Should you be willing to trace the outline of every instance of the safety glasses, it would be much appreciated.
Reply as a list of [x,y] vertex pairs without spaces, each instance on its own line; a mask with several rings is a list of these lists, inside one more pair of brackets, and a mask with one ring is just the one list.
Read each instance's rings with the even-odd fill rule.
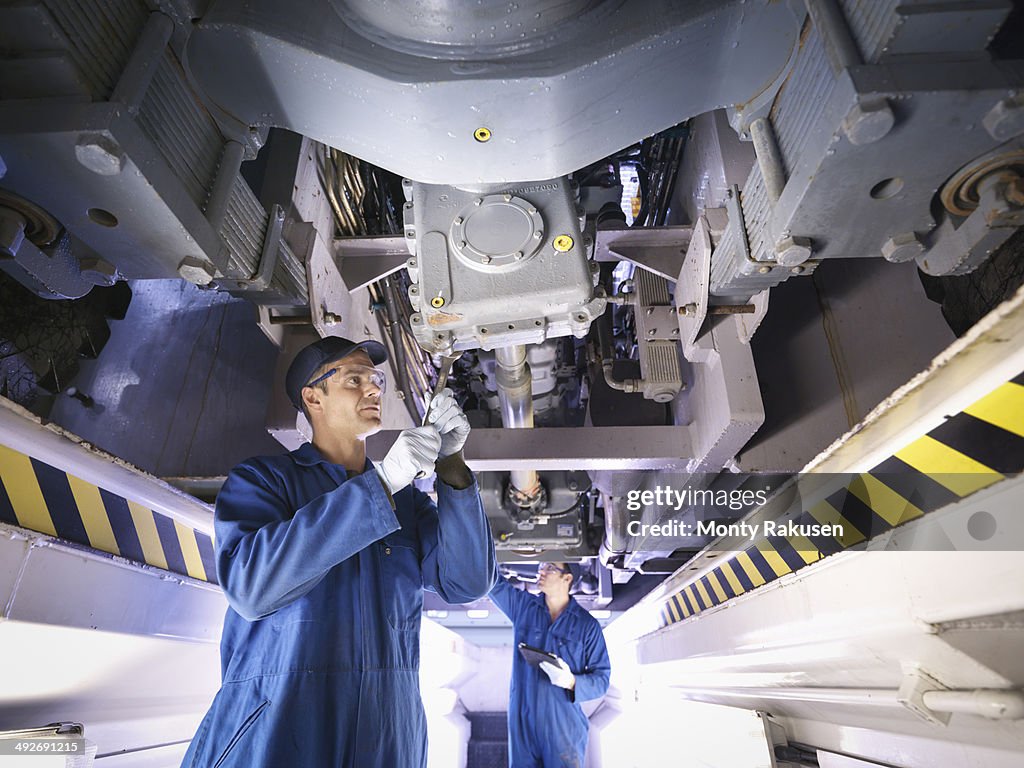
[[386,375],[380,370],[371,366],[357,365],[343,365],[331,369],[309,382],[304,386],[312,387],[334,376],[339,376],[338,380],[343,388],[358,390],[363,390],[371,384],[382,393],[386,390]]
[[538,567],[538,575],[545,573],[562,574],[562,575],[571,573],[567,567],[563,569],[552,563],[541,563]]

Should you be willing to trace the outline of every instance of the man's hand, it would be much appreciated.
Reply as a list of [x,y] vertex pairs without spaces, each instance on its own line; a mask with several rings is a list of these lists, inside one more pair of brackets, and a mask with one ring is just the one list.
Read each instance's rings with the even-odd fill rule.
[[419,472],[432,473],[443,440],[434,425],[428,425],[402,431],[383,460],[375,466],[377,473],[392,495],[409,485]]
[[549,677],[553,685],[572,691],[575,687],[576,678],[565,661],[556,656],[556,660],[557,664],[546,661],[540,663],[540,667]]
[[446,388],[433,398],[430,404],[427,421],[435,427],[441,436],[441,446],[438,455],[443,458],[459,452],[463,447],[470,432],[470,425],[467,418],[453,396],[452,390]]

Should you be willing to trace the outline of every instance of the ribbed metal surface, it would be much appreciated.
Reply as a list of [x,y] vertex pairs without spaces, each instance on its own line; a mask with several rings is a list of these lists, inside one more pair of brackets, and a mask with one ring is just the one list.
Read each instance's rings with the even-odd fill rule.
[[196,205],[203,209],[220,160],[223,139],[212,119],[200,106],[185,82],[181,67],[172,53],[167,51],[140,106],[138,121],[171,169],[187,189],[189,196]]
[[772,209],[770,205],[764,180],[759,169],[755,166],[740,196],[740,201],[747,230],[751,257],[756,261],[770,262],[775,260],[774,243],[769,241],[770,235],[768,226]]
[[821,37],[814,29],[806,30],[806,36],[792,73],[776,100],[771,113],[771,118],[780,152],[787,174],[791,173],[803,150],[807,137],[821,118],[821,108],[828,102],[835,85],[835,77]]
[[238,176],[234,183],[220,232],[229,251],[229,267],[233,275],[249,278],[256,272],[260,261],[268,218],[267,214],[242,177]]
[[87,84],[95,101],[108,100],[122,72],[148,14],[147,6],[135,0],[47,0],[44,4],[54,21],[64,34],[68,45],[68,55]]
[[883,48],[894,32],[898,18],[895,12],[897,7],[916,4],[911,0],[841,0],[841,4],[851,32],[866,63],[874,63],[880,55]]
[[642,373],[644,381],[648,384],[665,384],[679,386],[681,374],[678,359],[678,343],[670,341],[653,341],[640,344]]
[[308,291],[304,263],[285,246],[279,258],[271,288],[278,290],[282,293],[294,297],[301,303],[308,303]]
[[[774,263],[774,244],[771,240],[768,225],[771,212],[763,179],[758,167],[754,165],[746,182],[740,198],[748,239],[751,257],[759,263],[748,262],[742,251],[738,224],[731,221],[713,255],[710,273],[710,292],[717,296],[730,296],[744,300],[766,289],[776,286],[793,275],[790,269],[783,267],[774,267],[766,273],[760,273],[760,267]],[[802,275],[810,274],[817,265],[808,261],[803,267]]]
[[[233,276],[247,279],[253,277],[258,270],[263,251],[269,217],[263,207],[242,177],[238,176],[235,180],[220,233],[228,250],[228,269]],[[274,273],[268,289],[297,299],[303,302],[308,301],[307,288],[304,264],[287,248],[283,248],[275,265]]]
[[645,306],[669,305],[670,299],[666,279],[644,269],[639,269],[634,272],[634,281],[638,304]]

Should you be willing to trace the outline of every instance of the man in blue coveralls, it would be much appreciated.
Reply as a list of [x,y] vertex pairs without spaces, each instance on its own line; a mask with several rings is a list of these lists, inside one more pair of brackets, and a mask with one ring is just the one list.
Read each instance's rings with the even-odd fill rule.
[[538,668],[531,667],[517,651],[513,664],[508,717],[509,729],[509,768],[582,768],[590,724],[579,703],[602,696],[608,689],[610,673],[609,657],[599,623],[569,595],[575,577],[566,563],[541,563],[538,569],[539,596],[520,591],[499,576],[489,596],[513,623],[516,648],[520,642],[555,655],[556,662],[542,662]]
[[[215,521],[217,575],[229,602],[221,644],[222,686],[187,751],[183,765],[210,768],[284,766],[414,768],[426,765],[426,728],[418,681],[422,588],[432,589],[448,602],[467,603],[488,593],[495,574],[494,546],[474,477],[462,460],[461,449],[469,433],[469,423],[448,389],[431,401],[427,426],[404,430],[379,465],[366,460],[364,438],[380,428],[384,374],[376,367],[387,359],[385,348],[375,341],[353,342],[336,337],[322,339],[301,350],[286,373],[286,390],[294,406],[305,411],[312,426],[312,440],[289,454],[246,460],[232,471],[217,499]],[[410,485],[419,472],[436,471],[438,503]]]

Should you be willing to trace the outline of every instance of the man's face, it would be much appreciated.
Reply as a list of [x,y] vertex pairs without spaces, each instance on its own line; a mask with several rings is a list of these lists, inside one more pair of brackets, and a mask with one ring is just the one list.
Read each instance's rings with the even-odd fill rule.
[[320,369],[313,378],[317,378],[329,372],[335,371],[322,381],[322,386],[307,387],[302,390],[315,430],[318,424],[330,432],[362,437],[378,431],[381,426],[382,410],[380,400],[382,389],[374,379],[379,375],[366,351],[359,349],[351,354]]
[[539,563],[538,570],[538,591],[544,594],[553,596],[568,595],[572,580],[572,576],[565,563],[555,562]]

